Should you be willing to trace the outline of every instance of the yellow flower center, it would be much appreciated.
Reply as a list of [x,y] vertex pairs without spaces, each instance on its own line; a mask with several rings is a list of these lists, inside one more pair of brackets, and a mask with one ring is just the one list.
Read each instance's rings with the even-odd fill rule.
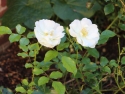
[[50,33],[47,32],[43,34],[46,36],[48,36],[48,35],[52,36],[54,34],[52,32]]
[[84,27],[81,31],[82,34],[85,38],[88,34],[88,33],[86,29]]

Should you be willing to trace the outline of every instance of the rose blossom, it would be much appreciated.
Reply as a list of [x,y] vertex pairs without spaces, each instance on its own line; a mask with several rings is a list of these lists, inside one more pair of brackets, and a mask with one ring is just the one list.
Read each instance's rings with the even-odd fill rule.
[[64,37],[64,32],[63,34],[64,29],[62,25],[61,27],[60,24],[56,23],[55,22],[51,20],[44,19],[42,20],[36,21],[35,24],[35,28],[34,29],[35,35],[37,39],[40,44],[50,48],[52,48],[59,44],[60,44],[61,38]]
[[83,46],[87,47],[94,48],[95,46],[98,42],[100,34],[99,35],[98,29],[96,24],[92,24],[91,20],[86,18],[81,19],[83,20],[74,20],[70,25],[70,27],[69,32],[72,37],[76,37],[78,43],[82,45]]

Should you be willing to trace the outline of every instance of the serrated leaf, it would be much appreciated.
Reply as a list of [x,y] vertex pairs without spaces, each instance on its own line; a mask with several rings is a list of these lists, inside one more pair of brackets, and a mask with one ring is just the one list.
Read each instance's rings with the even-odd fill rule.
[[91,48],[87,49],[88,53],[94,57],[97,58],[99,58],[99,52],[94,48]]
[[88,17],[88,18],[94,15],[95,12],[101,8],[99,4],[95,1],[91,8],[92,9],[88,9],[86,6],[86,5],[88,1],[89,0],[65,0],[67,1],[59,0],[52,0],[52,2],[54,5],[53,4],[53,9],[56,15],[60,18],[64,20],[69,20],[80,19],[84,17]]
[[43,70],[38,68],[34,68],[33,70],[33,74],[38,75],[42,74],[44,71]]
[[63,65],[66,69],[67,71],[73,73],[75,75],[77,72],[76,64],[75,63],[70,57],[64,56],[63,56],[61,60],[63,64]]
[[61,78],[62,77],[62,73],[58,71],[53,71],[50,75],[49,77],[55,79]]
[[124,55],[121,59],[121,64],[124,65],[125,63],[125,57]]
[[29,40],[28,38],[21,38],[19,42],[20,42],[20,45],[28,45],[30,41]]
[[[48,19],[53,15],[53,11],[51,7],[50,0],[8,0],[8,9],[6,13],[4,15],[2,19],[2,24],[11,28],[13,28],[18,24],[23,23],[30,28],[33,29],[35,24],[34,25],[35,21],[42,19]],[[30,16],[27,16],[28,15]]]
[[24,52],[20,53],[19,53],[16,55],[23,57],[23,58],[28,57],[28,54]]
[[66,90],[64,85],[60,82],[56,81],[53,81],[52,86],[56,91],[58,94],[65,94],[65,90]]
[[12,33],[14,34],[12,34],[9,36],[9,40],[12,44],[12,42],[16,42],[20,40],[21,36],[22,35],[16,34]]
[[69,44],[70,43],[62,43],[57,46],[57,50],[60,51],[64,49],[64,48],[68,48]]
[[100,44],[103,44],[107,42],[110,37],[114,37],[116,34],[110,30],[106,30],[102,32],[100,36],[100,38],[98,42],[98,46]]
[[104,10],[105,15],[107,15],[113,12],[114,11],[114,7],[113,3],[107,3],[109,4],[105,5]]
[[18,34],[23,34],[26,30],[27,29],[19,24],[16,26],[16,30]]
[[100,61],[100,65],[103,67],[106,66],[109,61],[108,60],[106,57],[101,57]]
[[32,64],[28,63],[26,63],[25,66],[25,68],[32,68],[34,66]]
[[26,90],[22,87],[16,87],[15,91],[16,89],[16,92],[26,93]]
[[22,82],[22,84],[27,85],[29,84],[27,79],[23,79]]
[[50,79],[44,76],[43,76],[39,78],[38,82],[38,86],[43,85],[47,83],[48,83],[49,80]]
[[44,61],[45,62],[47,62],[53,59],[54,57],[55,59],[58,55],[58,52],[56,51],[50,50],[45,54]]
[[0,35],[7,34],[11,34],[12,32],[9,28],[4,26],[0,26]]

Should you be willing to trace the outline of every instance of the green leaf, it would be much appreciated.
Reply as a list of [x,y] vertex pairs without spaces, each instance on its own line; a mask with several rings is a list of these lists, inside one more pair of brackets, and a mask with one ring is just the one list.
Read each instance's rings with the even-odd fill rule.
[[57,66],[58,70],[59,68],[64,74],[66,71],[66,70],[63,65],[62,63],[58,63]]
[[93,93],[92,89],[88,88],[87,88],[83,90],[82,90],[81,94],[92,94]]
[[11,34],[12,32],[9,28],[4,26],[0,26],[0,35],[7,34]]
[[75,63],[70,57],[64,56],[63,56],[61,60],[63,64],[63,65],[66,69],[67,71],[73,73],[75,75],[77,72],[76,64]]
[[26,93],[26,91],[23,87],[19,86],[21,87],[16,87],[15,91],[16,89],[16,92]]
[[30,87],[36,85],[35,82],[30,82],[29,85]]
[[16,26],[16,30],[18,34],[23,34],[26,30],[27,29],[19,24]]
[[25,52],[29,51],[28,50],[28,47],[25,45],[19,45],[19,48],[23,50]]
[[13,43],[11,42],[16,42],[17,41],[18,43],[19,39],[20,41],[21,35],[17,34],[14,34],[14,33],[10,35],[9,38],[10,42]]
[[83,71],[97,71],[95,70],[99,67],[96,65],[96,63],[91,62],[84,65],[86,66],[83,67]]
[[99,52],[94,48],[91,48],[87,49],[88,53],[94,57],[97,58],[99,58]]
[[70,57],[74,59],[81,59],[83,57],[79,54],[71,54],[71,56]]
[[100,38],[98,42],[98,46],[100,44],[103,44],[107,42],[110,37],[114,37],[116,34],[110,30],[106,30],[102,32],[100,36]]
[[28,54],[24,52],[20,53],[17,54],[17,55],[22,57],[23,58],[28,57]]
[[120,23],[119,25],[118,25],[121,30],[125,31],[125,24]]
[[[33,29],[35,24],[34,25],[35,21],[42,19],[47,19],[51,18],[52,14],[53,16],[53,11],[51,7],[50,0],[8,0],[8,9],[4,16],[3,16],[2,20],[2,24],[11,28],[13,28],[18,24],[23,23],[30,28]],[[28,15],[30,16],[27,16]]]
[[62,77],[62,73],[58,71],[53,71],[50,75],[49,77],[55,79],[61,78]]
[[120,11],[119,13],[118,11],[118,16],[120,20],[125,21],[125,15]]
[[124,65],[125,63],[125,57],[124,55],[121,59],[121,64]]
[[84,76],[87,77],[87,81],[90,81],[90,79],[95,79],[95,77],[96,75],[91,72],[86,72],[85,71]]
[[108,72],[110,74],[111,73],[111,69],[107,66],[106,66],[101,69],[105,72]]
[[57,46],[57,50],[60,51],[64,49],[64,48],[68,48],[69,47],[69,43],[62,43]]
[[60,82],[56,81],[53,81],[52,86],[56,91],[58,94],[65,94],[65,90],[66,90],[64,85]]
[[45,54],[44,61],[45,62],[47,62],[53,59],[54,57],[55,59],[58,55],[58,52],[56,51],[50,50]]
[[21,38],[20,41],[20,45],[28,45],[30,41],[29,40],[28,38]]
[[46,94],[42,92],[43,91],[38,90],[34,90],[32,94]]
[[38,75],[42,74],[44,71],[43,70],[38,68],[34,68],[33,70],[33,74]]
[[34,32],[30,32],[27,34],[27,38],[35,38],[35,36]]
[[44,76],[43,76],[39,78],[38,82],[38,86],[43,85],[47,83],[48,83],[49,80],[50,79]]
[[40,50],[39,44],[37,43],[33,43],[35,44],[28,45],[29,50],[32,50],[30,51],[35,50]]
[[56,15],[60,18],[64,20],[68,20],[81,19],[84,17],[88,17],[88,18],[94,15],[94,14],[97,10],[101,9],[100,5],[95,1],[91,8],[92,9],[88,9],[86,6],[86,5],[88,1],[89,0],[52,0],[52,2],[54,5],[53,4],[53,9]]
[[28,79],[23,79],[22,82],[22,84],[27,85],[29,84],[27,80]]
[[113,12],[114,10],[114,5],[111,3],[107,3],[109,4],[105,5],[104,10],[105,15],[107,15]]
[[116,63],[116,60],[111,60],[109,63],[109,64],[112,68],[113,66],[116,67],[119,65]]
[[30,57],[35,57],[36,54],[35,51],[30,51],[29,54]]
[[91,62],[89,58],[88,57],[83,57],[82,60],[82,62],[80,63],[87,64]]
[[1,86],[0,87],[0,94],[13,94],[12,90],[8,89],[10,88],[5,88]]
[[34,66],[32,64],[28,63],[26,63],[25,66],[25,68],[32,68]]
[[108,60],[106,57],[101,57],[100,61],[100,65],[103,67],[106,66],[109,61]]
[[27,89],[27,94],[33,94],[33,90],[29,89],[28,91]]

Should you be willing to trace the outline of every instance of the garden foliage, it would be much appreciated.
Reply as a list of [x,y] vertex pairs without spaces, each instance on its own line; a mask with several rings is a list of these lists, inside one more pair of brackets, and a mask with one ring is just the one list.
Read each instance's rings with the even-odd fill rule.
[[[26,61],[25,68],[32,68],[32,74],[31,79],[24,78],[20,84],[16,86],[15,91],[24,94],[100,94],[111,91],[114,94],[120,93],[125,94],[125,78],[124,70],[125,60],[125,55],[124,57],[125,48],[120,46],[120,37],[125,37],[124,35],[120,35],[120,33],[125,31],[125,5],[124,0],[8,0],[8,10],[2,18],[2,26],[0,26],[0,35],[5,34],[9,34],[9,39],[11,43],[15,42],[19,42],[19,47],[23,51],[17,54],[23,58],[29,58],[29,62]],[[118,57],[110,60],[106,57],[102,56],[96,48],[101,46],[113,37],[117,37],[118,41],[117,46],[118,44],[118,49],[119,55]],[[96,18],[104,18],[108,20],[107,26],[103,26],[106,28],[101,28],[100,23],[104,22],[98,22]],[[84,24],[85,28],[81,30],[79,24],[73,23],[74,20],[81,21],[81,19],[87,19]],[[109,83],[109,81],[113,81],[113,84],[111,88],[106,88],[105,84]],[[45,52],[45,54],[39,61],[38,57],[41,52]],[[59,33],[60,36],[53,35],[53,37],[51,32],[55,32],[55,31]],[[91,37],[88,35],[90,31],[95,33]],[[44,21],[36,25],[35,23],[40,20]],[[16,32],[10,31],[15,27]],[[0,93],[4,89],[4,88],[0,89]],[[95,28],[90,26],[94,24]],[[63,29],[59,29],[62,25]],[[90,24],[91,20],[93,22]],[[42,26],[45,25],[45,27]]]

